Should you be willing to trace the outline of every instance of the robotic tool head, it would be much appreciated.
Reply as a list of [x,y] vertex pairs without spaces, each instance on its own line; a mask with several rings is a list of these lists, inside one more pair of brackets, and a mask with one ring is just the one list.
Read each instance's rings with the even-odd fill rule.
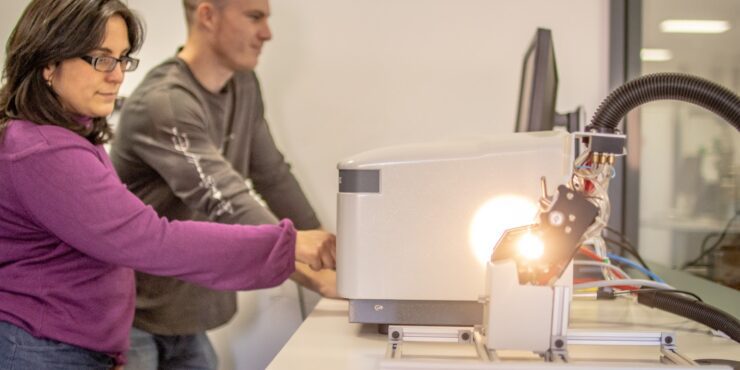
[[583,237],[588,228],[593,224],[598,214],[598,209],[581,193],[572,190],[561,184],[552,200],[544,198],[541,203],[548,208],[541,210],[538,217],[540,223],[506,230],[498,242],[491,257],[492,262],[508,259],[514,259],[517,265],[519,284],[550,285],[562,275],[579,247]]

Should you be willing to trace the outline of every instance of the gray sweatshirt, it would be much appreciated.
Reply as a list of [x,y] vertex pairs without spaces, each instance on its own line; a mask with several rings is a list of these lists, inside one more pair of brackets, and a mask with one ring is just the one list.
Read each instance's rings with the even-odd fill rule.
[[[237,72],[220,93],[211,93],[200,85],[184,62],[177,58],[171,58],[149,72],[124,105],[111,149],[111,159],[120,177],[130,190],[161,215],[171,220],[204,220],[232,224],[275,224],[279,218],[290,218],[298,229],[311,229],[320,227],[319,221],[271,136],[263,114],[264,110],[258,80],[253,72]],[[228,321],[236,312],[236,298],[233,292],[217,291],[172,278],[136,273],[137,299],[134,326],[152,333],[164,335],[179,335],[190,334],[214,328]]]

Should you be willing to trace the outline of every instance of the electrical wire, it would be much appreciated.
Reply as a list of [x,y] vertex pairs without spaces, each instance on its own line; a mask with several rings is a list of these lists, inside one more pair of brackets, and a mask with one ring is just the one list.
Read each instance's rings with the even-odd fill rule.
[[719,246],[724,239],[728,232],[735,219],[740,215],[740,211],[738,211],[727,223],[720,236],[718,240],[710,247],[702,252],[698,257],[691,261],[685,264],[682,268],[683,269],[696,265],[700,261],[707,255],[715,250]]
[[630,242],[623,234],[618,233],[613,229],[607,226],[607,230],[615,234],[620,237],[621,241],[615,240],[604,236],[605,241],[610,242],[618,246],[622,249],[633,255],[644,267],[649,269],[648,265],[643,259],[638,250],[636,246]]
[[579,254],[580,253],[596,261],[602,262],[607,261],[608,261],[608,256],[607,258],[603,258],[587,248],[582,246],[579,250]]
[[609,268],[613,270],[617,273],[621,275],[625,279],[632,279],[627,273],[617,266],[603,262],[581,260],[577,260],[572,263],[578,266],[596,266],[600,267]]
[[593,163],[590,150],[582,152],[578,157],[574,163],[570,186],[574,190],[582,192],[599,210],[596,219],[589,229],[584,233],[583,239],[586,240],[599,236],[601,230],[607,225],[610,212],[610,205],[608,195],[608,187],[611,176],[610,170],[612,166],[608,164],[603,164]]
[[574,289],[578,289],[598,287],[628,286],[640,286],[661,289],[675,290],[673,287],[665,283],[660,283],[653,281],[641,279],[618,279],[614,280],[604,280],[580,283],[573,285]]
[[626,252],[636,258],[641,265],[646,268],[649,268],[646,263],[641,257],[638,252],[631,247],[627,244],[621,241],[606,237],[604,237],[604,241],[617,247],[621,250]]
[[630,291],[626,291],[614,292],[615,295],[623,295],[635,293],[636,294],[654,293],[657,291],[668,293],[678,293],[688,295],[694,297],[698,302],[703,302],[700,296],[692,292],[683,290],[665,290],[657,289],[648,288],[644,289],[638,289]]
[[718,233],[710,233],[706,235],[702,241],[700,247],[700,251],[701,253],[705,252],[708,243],[712,238],[716,238],[720,236],[722,234]]
[[602,274],[605,280],[611,280],[629,278],[620,268],[619,271],[614,269],[610,269],[610,267],[618,267],[611,264],[608,257],[603,257],[594,252],[590,250],[584,245],[579,248],[578,253],[582,254],[593,260],[593,262],[599,263],[602,268]]
[[[607,264],[611,265],[608,256],[608,252],[604,241],[599,236],[585,241],[579,250],[582,250],[582,254],[586,255],[590,258],[596,261],[604,262]],[[621,279],[625,277],[615,273],[613,269],[602,268],[602,273],[605,280]],[[585,246],[589,245],[593,247],[593,252]]]
[[626,243],[632,246],[632,244],[623,233],[609,226],[608,226],[604,228],[606,229],[606,230],[618,236]]
[[[593,279],[573,278],[574,288],[578,284],[582,284],[594,282],[605,281],[615,281],[613,280]],[[640,289],[636,286],[622,285],[614,285],[610,287],[624,291],[630,291]],[[577,289],[577,288],[573,290],[580,292],[584,291],[588,291],[592,289],[597,289],[595,288],[583,288]],[[601,289],[603,288],[598,288]]]
[[627,265],[641,272],[649,277],[653,280],[662,283],[666,282],[657,275],[651,271],[632,261],[626,258],[610,253],[608,256],[610,260]]

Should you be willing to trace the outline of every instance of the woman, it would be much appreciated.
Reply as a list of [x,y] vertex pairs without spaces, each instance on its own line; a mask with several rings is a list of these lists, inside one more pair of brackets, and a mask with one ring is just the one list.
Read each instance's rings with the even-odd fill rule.
[[7,57],[3,75],[5,84],[0,91],[0,369],[107,369],[124,363],[134,306],[133,268],[151,274],[173,276],[216,289],[254,289],[279,285],[293,272],[295,259],[313,266],[333,265],[333,245],[323,244],[296,248],[296,232],[290,222],[254,227],[191,222],[168,222],[127,191],[116,175],[102,146],[112,136],[105,118],[110,114],[125,72],[135,70],[139,61],[129,56],[142,45],[142,24],[120,0],[35,0],[26,8],[7,44]]

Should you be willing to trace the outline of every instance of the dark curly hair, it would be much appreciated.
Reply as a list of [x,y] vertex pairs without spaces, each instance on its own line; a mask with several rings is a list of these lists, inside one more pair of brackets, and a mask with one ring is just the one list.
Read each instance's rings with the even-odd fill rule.
[[129,54],[138,50],[143,42],[144,32],[142,21],[120,0],[33,0],[26,8],[10,36],[6,46],[6,59],[2,76],[3,85],[0,89],[0,135],[9,120],[16,119],[26,120],[42,125],[54,125],[64,127],[81,135],[94,144],[101,144],[111,140],[112,132],[105,117],[93,117],[92,127],[85,127],[79,124],[74,114],[65,110],[59,98],[47,84],[43,76],[45,67],[87,54],[102,44],[105,34],[107,22],[111,17],[117,15],[123,17],[128,29],[128,37],[131,48]]

